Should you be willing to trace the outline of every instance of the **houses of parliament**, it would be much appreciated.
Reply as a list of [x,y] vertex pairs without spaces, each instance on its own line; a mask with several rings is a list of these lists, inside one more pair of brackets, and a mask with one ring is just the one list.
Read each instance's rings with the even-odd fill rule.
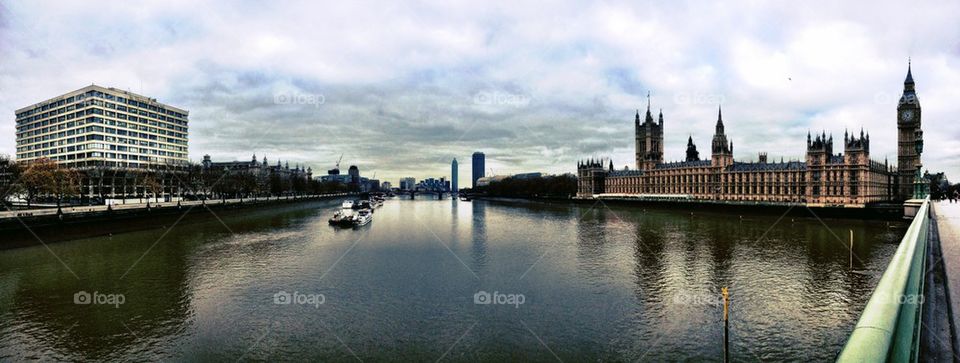
[[802,205],[814,207],[865,207],[875,203],[900,201],[912,198],[922,149],[921,112],[909,64],[903,90],[897,109],[898,153],[897,167],[870,158],[870,136],[862,131],[857,134],[844,133],[841,152],[835,152],[833,136],[825,133],[807,135],[805,161],[770,161],[766,153],[760,153],[757,162],[740,162],[733,158],[734,143],[726,137],[721,109],[718,114],[709,157],[701,158],[692,137],[688,138],[685,161],[664,163],[664,118],[661,110],[656,121],[650,111],[649,96],[646,114],[642,119],[638,110],[635,119],[636,169],[614,169],[612,161],[594,159],[578,162],[578,198],[597,198],[713,201],[765,204]]

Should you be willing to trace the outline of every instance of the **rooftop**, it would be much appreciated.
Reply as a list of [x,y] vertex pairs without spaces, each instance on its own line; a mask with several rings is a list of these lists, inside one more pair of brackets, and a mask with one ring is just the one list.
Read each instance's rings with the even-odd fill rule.
[[130,99],[162,106],[165,108],[188,115],[188,111],[180,108],[159,102],[156,99],[113,87],[105,87],[93,84],[82,88],[59,95],[16,110],[16,114],[33,109],[52,102],[58,101],[93,90],[116,95],[118,94]]

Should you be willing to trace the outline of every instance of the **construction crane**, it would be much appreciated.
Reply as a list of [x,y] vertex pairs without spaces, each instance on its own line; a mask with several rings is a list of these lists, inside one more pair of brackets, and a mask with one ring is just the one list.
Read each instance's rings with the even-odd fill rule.
[[333,169],[328,170],[328,175],[338,175],[340,174],[339,167],[340,163],[342,160],[343,155],[342,153],[335,165],[335,168]]

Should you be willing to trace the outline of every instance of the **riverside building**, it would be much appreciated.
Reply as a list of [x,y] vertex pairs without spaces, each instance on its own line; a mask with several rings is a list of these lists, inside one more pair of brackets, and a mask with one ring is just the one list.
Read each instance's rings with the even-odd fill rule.
[[120,203],[130,199],[142,200],[146,194],[169,201],[181,192],[177,174],[188,166],[188,111],[161,103],[153,98],[113,88],[92,85],[16,110],[16,157],[19,162],[29,163],[43,159],[48,159],[60,165],[77,171],[79,177],[78,194],[81,203]]
[[92,85],[16,110],[16,154],[18,160],[27,162],[43,158],[47,158],[65,166],[79,168],[99,166],[148,169],[160,166],[180,166],[188,164],[188,111],[158,102],[152,98],[117,89]]
[[719,110],[711,147],[710,157],[701,159],[692,138],[688,138],[685,161],[667,163],[663,162],[664,122],[662,111],[655,122],[648,105],[644,120],[637,111],[635,122],[636,169],[615,170],[611,160],[608,165],[605,160],[589,160],[578,162],[578,198],[602,198],[742,202],[754,204],[775,204],[838,207],[864,207],[874,203],[906,200],[912,197],[914,177],[919,169],[922,146],[922,132],[920,128],[920,106],[916,96],[911,70],[909,66],[897,113],[899,171],[886,161],[881,162],[870,159],[870,136],[862,131],[858,135],[845,132],[841,153],[834,153],[834,137],[823,132],[815,136],[807,133],[805,160],[771,162],[766,153],[760,153],[757,162],[740,162],[733,158],[734,143],[727,139],[722,114]]

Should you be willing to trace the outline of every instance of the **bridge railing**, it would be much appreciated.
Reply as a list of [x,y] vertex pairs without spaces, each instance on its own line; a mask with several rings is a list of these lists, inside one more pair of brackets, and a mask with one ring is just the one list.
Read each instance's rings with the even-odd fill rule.
[[923,294],[930,203],[928,199],[923,202],[869,300],[855,328],[837,359],[838,362],[914,362],[918,359],[921,323],[920,319]]

